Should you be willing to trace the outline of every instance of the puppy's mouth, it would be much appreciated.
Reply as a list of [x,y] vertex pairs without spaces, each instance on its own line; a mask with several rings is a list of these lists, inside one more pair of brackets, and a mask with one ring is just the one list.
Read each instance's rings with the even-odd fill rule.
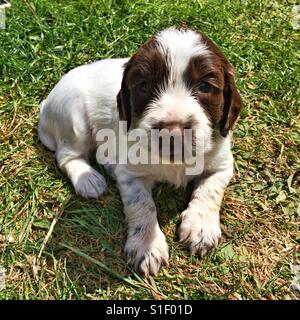
[[176,141],[176,137],[171,136],[168,143],[165,143],[164,139],[161,137],[159,137],[159,158],[162,159],[169,159],[171,164],[172,163],[179,162],[184,162],[184,141],[182,141],[182,137],[181,136],[179,141]]

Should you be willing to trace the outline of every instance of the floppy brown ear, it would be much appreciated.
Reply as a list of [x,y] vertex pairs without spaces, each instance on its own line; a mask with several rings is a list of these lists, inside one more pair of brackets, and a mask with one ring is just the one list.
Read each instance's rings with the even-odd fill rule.
[[130,67],[130,62],[125,64],[125,68],[121,85],[121,88],[117,96],[117,106],[119,114],[119,119],[123,121],[127,121],[127,130],[129,130],[131,123],[131,117],[132,109],[130,99],[130,92],[127,83],[127,74]]
[[224,99],[224,103],[223,116],[220,125],[220,131],[222,136],[225,137],[232,128],[234,123],[236,120],[243,106],[242,99],[235,85],[234,76],[234,69],[230,66],[225,72],[225,80]]

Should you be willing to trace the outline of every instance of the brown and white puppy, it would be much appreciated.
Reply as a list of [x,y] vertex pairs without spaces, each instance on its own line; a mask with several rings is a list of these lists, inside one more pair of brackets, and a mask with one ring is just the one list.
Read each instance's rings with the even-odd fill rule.
[[64,76],[41,105],[39,128],[39,139],[50,149],[56,151],[57,164],[70,178],[77,194],[87,198],[100,196],[104,192],[106,185],[103,176],[91,167],[88,160],[91,150],[100,145],[96,134],[103,129],[112,129],[117,133],[120,120],[127,121],[128,135],[136,129],[142,129],[148,133],[153,129],[167,129],[183,137],[186,128],[192,130],[193,147],[202,157],[202,171],[198,174],[187,174],[187,162],[177,163],[173,162],[156,164],[150,163],[107,164],[106,167],[117,180],[124,206],[124,210],[128,225],[128,235],[125,247],[125,252],[128,262],[144,275],[157,274],[162,264],[168,262],[168,245],[158,224],[156,208],[150,192],[155,181],[166,181],[178,186],[186,186],[189,181],[194,181],[194,191],[187,209],[181,215],[181,222],[178,232],[180,240],[193,253],[203,257],[211,247],[216,246],[221,236],[219,221],[219,212],[224,191],[233,173],[233,159],[230,147],[230,131],[242,107],[242,101],[235,85],[233,68],[218,47],[203,34],[189,29],[181,28],[169,28],[156,34],[150,39],[129,59],[107,59],[76,68]]

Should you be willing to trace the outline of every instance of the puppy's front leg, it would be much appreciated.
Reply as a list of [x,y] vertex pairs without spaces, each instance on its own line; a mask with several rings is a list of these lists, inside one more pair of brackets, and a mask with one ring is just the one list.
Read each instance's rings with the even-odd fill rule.
[[152,181],[146,178],[142,178],[124,177],[118,179],[118,183],[124,206],[124,210],[128,225],[128,235],[125,247],[125,253],[128,263],[133,265],[140,273],[146,276],[150,274],[157,274],[162,264],[166,264],[168,261],[168,246],[166,242],[165,237],[158,224],[156,208],[151,195]]
[[181,223],[178,230],[179,239],[190,251],[192,254],[196,254],[202,257],[208,252],[208,250],[216,246],[221,238],[221,234],[219,213],[224,191],[232,175],[232,168],[208,175],[204,178],[196,182],[195,188],[193,192],[192,197],[187,209],[181,214]]

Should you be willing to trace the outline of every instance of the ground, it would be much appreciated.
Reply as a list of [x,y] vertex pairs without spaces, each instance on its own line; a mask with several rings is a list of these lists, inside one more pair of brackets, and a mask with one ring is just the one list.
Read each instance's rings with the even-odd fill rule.
[[[208,1],[174,0],[118,1],[67,1],[25,0],[13,2],[12,7],[7,9],[6,29],[0,31],[0,265],[6,269],[6,283],[0,293],[0,299],[271,299],[300,299],[299,281],[295,271],[300,264],[299,148],[300,134],[299,107],[300,93],[299,30],[294,30],[290,21],[294,1],[240,1],[220,0]],[[125,264],[122,250],[126,233],[121,201],[114,180],[106,175],[109,190],[98,200],[84,200],[74,194],[71,184],[57,168],[53,154],[41,145],[37,137],[38,105],[64,73],[76,66],[102,58],[130,56],[153,33],[171,25],[185,25],[203,31],[219,45],[236,69],[238,87],[244,100],[244,109],[233,132],[233,151],[235,159],[235,175],[226,191],[221,211],[222,243],[202,260],[192,256],[179,245],[175,232],[179,215],[187,204],[187,191],[162,184],[156,188],[154,197],[158,207],[159,219],[170,248],[170,263],[157,276],[143,279]]]

